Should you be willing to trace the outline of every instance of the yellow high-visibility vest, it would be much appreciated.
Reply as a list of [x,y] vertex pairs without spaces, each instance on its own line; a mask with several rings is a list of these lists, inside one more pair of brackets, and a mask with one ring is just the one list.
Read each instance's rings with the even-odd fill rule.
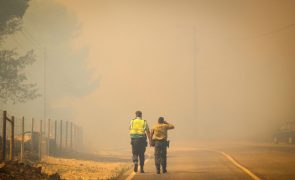
[[146,120],[140,119],[133,119],[130,123],[130,134],[136,134],[141,135],[145,134],[146,125],[146,123],[147,125]]

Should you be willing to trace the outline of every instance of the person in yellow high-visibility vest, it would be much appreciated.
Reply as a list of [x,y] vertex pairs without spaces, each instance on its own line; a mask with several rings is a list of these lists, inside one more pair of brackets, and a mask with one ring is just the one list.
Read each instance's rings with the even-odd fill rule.
[[144,169],[145,153],[147,145],[147,139],[148,137],[150,143],[150,133],[148,124],[146,120],[142,119],[142,112],[140,111],[136,111],[136,118],[130,121],[129,131],[131,139],[132,151],[133,157],[132,157],[134,165],[134,172],[137,172],[138,170],[138,158],[140,162],[140,172],[143,173],[144,173]]

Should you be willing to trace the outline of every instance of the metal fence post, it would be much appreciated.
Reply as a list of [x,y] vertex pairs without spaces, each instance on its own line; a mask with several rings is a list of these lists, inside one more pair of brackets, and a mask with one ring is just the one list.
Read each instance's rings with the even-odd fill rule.
[[66,131],[65,144],[66,150],[68,147],[68,121],[66,121]]
[[22,117],[21,126],[21,157],[20,158],[22,163],[24,159],[24,117]]
[[74,138],[73,143],[73,149],[75,149],[76,151],[77,141],[77,131],[76,124],[73,124],[73,140]]
[[51,127],[50,129],[51,121],[52,120],[48,119],[48,133],[47,146],[47,155],[51,154],[50,153],[50,133]]
[[60,150],[62,150],[62,128],[63,130],[62,126],[63,122],[62,124],[62,120],[60,120]]
[[42,120],[40,120],[40,130],[39,143],[39,158],[41,161],[42,157]]
[[1,157],[2,156],[1,158],[4,162],[6,158],[6,126],[7,112],[5,111],[3,111],[3,119],[1,120],[3,120],[2,124],[3,122],[2,133],[2,153]]
[[43,150],[44,151],[43,154],[44,155],[48,154],[47,153],[47,140],[46,136],[48,135],[46,134],[47,128],[47,121],[48,120],[44,119],[44,121],[43,125],[44,123],[43,128],[43,136],[44,134],[43,139],[44,139]]
[[57,120],[55,120],[55,125],[54,130],[55,128],[54,133],[54,141],[55,145],[54,149],[54,153],[56,156],[57,144]]
[[[76,125],[76,144],[79,145],[80,148],[80,130],[78,125]],[[79,150],[77,145],[77,152]]]
[[34,138],[33,140],[34,136],[34,120],[32,117],[32,121],[31,132],[31,153],[33,153],[34,149]]
[[83,149],[83,143],[82,139],[83,135],[83,130],[81,125],[79,129],[80,130],[79,133],[79,137],[81,146]]
[[82,149],[83,147],[83,129],[81,125],[79,128],[79,143],[81,146]]
[[72,144],[73,146],[73,140],[72,142],[73,138],[72,139],[73,131],[73,124],[71,121],[70,128],[70,147],[71,151],[73,147]]
[[10,142],[10,160],[12,161],[13,160],[14,152],[14,119],[15,121],[14,116],[12,116],[11,121],[11,127]]

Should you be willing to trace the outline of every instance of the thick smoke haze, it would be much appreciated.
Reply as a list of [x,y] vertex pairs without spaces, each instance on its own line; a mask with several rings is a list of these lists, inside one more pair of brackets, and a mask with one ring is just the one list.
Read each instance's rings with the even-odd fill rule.
[[[280,1],[274,0],[212,0],[178,1],[164,0],[158,1],[142,0],[124,1],[82,0],[58,0],[52,1],[32,0],[24,18],[24,27],[32,37],[46,48],[46,118],[70,120],[83,124],[85,142],[95,148],[120,148],[129,146],[128,126],[136,110],[143,110],[143,116],[151,126],[156,123],[159,116],[163,116],[177,127],[169,136],[174,141],[193,141],[205,139],[224,140],[270,140],[275,129],[285,122],[295,120],[295,89],[294,85],[295,79],[295,2],[291,0]],[[44,51],[37,48],[21,34],[13,37],[27,49],[36,49],[39,60],[28,71],[30,80],[37,82],[42,94],[44,89],[43,69]],[[40,98],[26,104],[9,106],[10,110],[23,114],[25,108],[27,115],[44,118],[43,106],[44,99]],[[9,46],[15,46],[13,39],[8,38]]]

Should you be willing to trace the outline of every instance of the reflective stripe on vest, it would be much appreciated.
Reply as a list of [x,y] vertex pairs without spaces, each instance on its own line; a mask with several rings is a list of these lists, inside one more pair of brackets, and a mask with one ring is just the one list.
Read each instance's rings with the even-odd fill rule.
[[135,119],[131,121],[130,128],[130,134],[145,134],[146,125],[146,121],[142,119]]

